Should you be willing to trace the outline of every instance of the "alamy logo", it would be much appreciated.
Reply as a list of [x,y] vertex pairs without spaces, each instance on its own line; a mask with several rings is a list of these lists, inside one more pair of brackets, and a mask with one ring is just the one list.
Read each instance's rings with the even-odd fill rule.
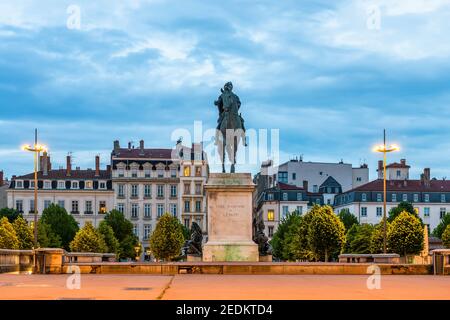
[[81,26],[81,10],[79,6],[77,5],[69,5],[66,11],[69,15],[66,22],[67,28],[71,30],[75,29],[79,30]]
[[72,290],[77,290],[81,289],[81,272],[79,267],[77,266],[69,266],[67,270],[67,274],[71,274],[67,279],[66,281],[66,285],[67,289]]
[[368,289],[371,290],[377,289],[377,290],[381,289],[381,271],[379,266],[375,265],[370,265],[367,269],[367,274],[373,274],[367,278],[366,284]]

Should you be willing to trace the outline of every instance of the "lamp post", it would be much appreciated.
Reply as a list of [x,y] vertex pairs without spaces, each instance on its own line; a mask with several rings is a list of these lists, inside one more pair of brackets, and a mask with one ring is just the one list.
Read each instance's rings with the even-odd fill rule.
[[41,145],[38,144],[37,139],[37,129],[35,129],[35,140],[34,145],[33,147],[29,145],[25,145],[21,148],[25,151],[35,152],[34,153],[34,247],[37,248],[37,217],[38,215],[37,206],[38,180],[38,162],[40,154],[40,152],[43,152],[47,150],[45,146]]
[[386,158],[387,158],[386,154],[391,152],[398,151],[399,147],[395,145],[386,146],[386,131],[384,128],[383,141],[383,145],[377,146],[374,149],[374,151],[383,153],[383,251],[386,255],[387,251],[387,215],[386,211],[387,211],[386,199],[387,195],[386,184],[387,179],[386,176]]

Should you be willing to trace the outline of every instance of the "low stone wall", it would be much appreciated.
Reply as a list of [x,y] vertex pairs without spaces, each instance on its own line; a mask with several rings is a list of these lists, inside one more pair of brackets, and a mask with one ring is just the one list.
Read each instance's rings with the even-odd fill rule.
[[[184,273],[201,274],[218,274],[241,275],[365,275],[369,274],[368,269],[372,264],[313,263],[204,263],[206,262],[198,263],[193,262],[191,263],[101,263],[93,264],[73,263],[65,264],[62,269],[63,274],[67,272],[70,266],[77,266],[82,274],[143,274],[166,275],[172,275]],[[377,265],[380,269],[381,274],[386,275],[425,275],[432,274],[432,265],[396,264],[381,264]]]
[[18,250],[0,249],[0,273],[19,272],[28,272],[32,271],[34,262],[34,254],[33,250]]

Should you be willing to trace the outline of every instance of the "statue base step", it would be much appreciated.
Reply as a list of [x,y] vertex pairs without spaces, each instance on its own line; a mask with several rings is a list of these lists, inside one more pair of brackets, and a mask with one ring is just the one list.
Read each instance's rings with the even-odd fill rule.
[[204,245],[203,250],[203,262],[237,262],[241,261],[252,262],[259,262],[259,257],[258,246],[253,242],[209,242]]

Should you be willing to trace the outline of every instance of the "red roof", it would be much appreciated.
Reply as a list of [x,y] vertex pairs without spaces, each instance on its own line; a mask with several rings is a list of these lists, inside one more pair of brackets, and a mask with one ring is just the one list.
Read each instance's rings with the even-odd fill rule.
[[[388,180],[386,186],[387,191],[396,191],[429,192],[450,192],[450,180],[430,180],[428,186],[424,184],[421,180]],[[358,187],[350,191],[383,191],[383,179],[378,179]]]
[[[100,179],[104,180],[112,178],[110,172],[106,170],[100,170],[100,175],[95,177],[95,170],[90,169],[88,170],[77,170],[71,169],[71,175],[67,177],[67,173],[66,169],[59,169],[57,170],[49,170],[47,175],[44,176],[42,171],[38,171],[38,179],[41,180],[49,179],[50,180],[58,179],[62,180],[67,179],[93,179],[91,180]],[[25,175],[16,177],[15,180],[30,180],[34,179],[34,173],[30,173]]]
[[144,149],[142,154],[141,149],[137,148],[131,149],[123,148],[119,148],[113,155],[114,158],[141,158],[164,159],[171,159],[172,155],[173,149]]
[[410,166],[405,164],[395,162],[393,163],[392,163],[386,166],[386,168],[410,168]]
[[299,187],[298,187],[294,185],[278,182],[278,185],[279,189],[284,190],[303,190],[303,188]]

